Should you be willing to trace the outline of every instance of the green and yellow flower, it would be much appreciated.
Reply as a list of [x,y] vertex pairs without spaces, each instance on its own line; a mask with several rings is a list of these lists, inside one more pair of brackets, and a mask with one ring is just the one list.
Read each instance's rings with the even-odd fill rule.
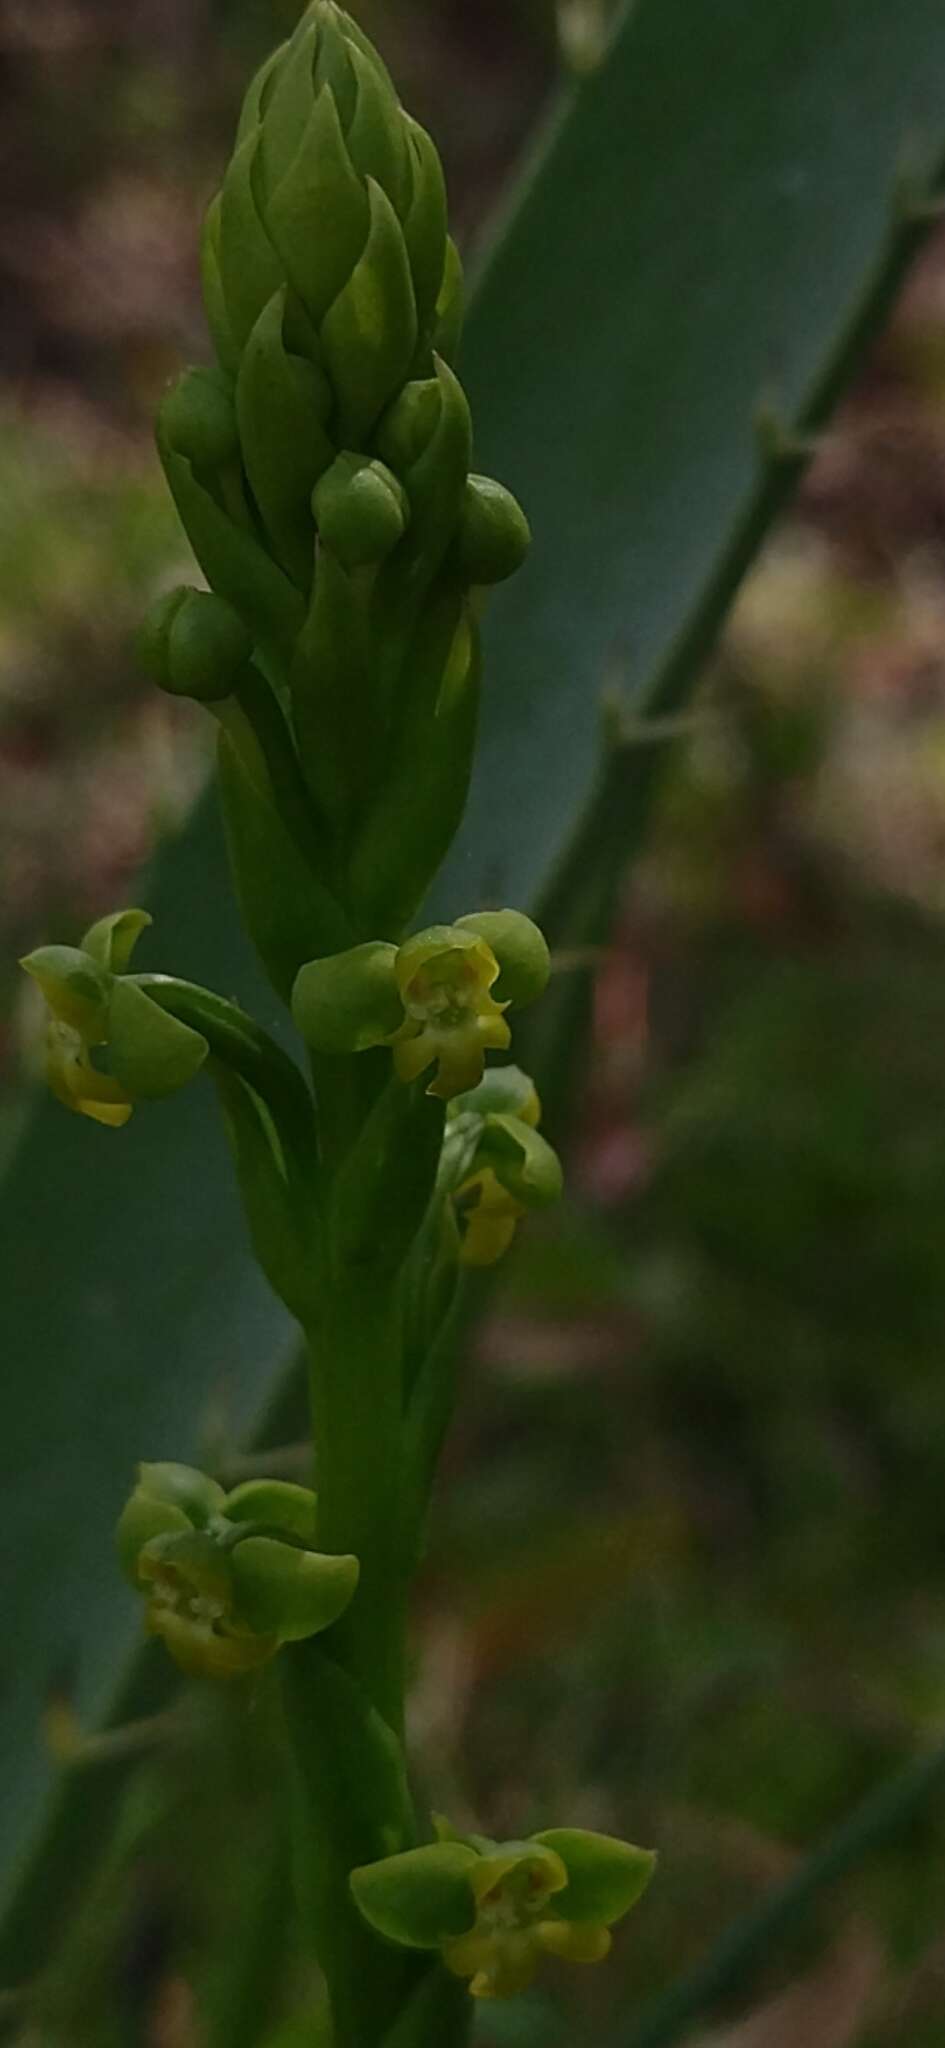
[[483,1268],[496,1262],[508,1249],[519,1221],[529,1210],[548,1206],[560,1197],[563,1176],[557,1155],[536,1130],[542,1113],[539,1097],[531,1079],[515,1066],[492,1069],[475,1088],[450,1103],[440,1176],[440,1188],[450,1193],[460,1234],[460,1263]]
[[440,1822],[438,1842],[354,1870],[351,1881],[354,1898],[366,1922],[387,1939],[406,1947],[439,1951],[447,1968],[467,1982],[475,1998],[508,1998],[526,1989],[547,1956],[576,1963],[598,1963],[610,1952],[612,1927],[637,1903],[653,1874],[655,1855],[611,1837],[578,1829],[550,1829],[523,1840],[500,1844],[481,1836],[458,1836],[446,1822]]
[[329,1627],[347,1607],[357,1587],[359,1568],[355,1556],[329,1556],[315,1551],[317,1497],[305,1488],[274,1480],[248,1481],[229,1493],[197,1469],[174,1463],[142,1464],[137,1484],[119,1520],[117,1535],[119,1556],[128,1578],[145,1597],[145,1622],[148,1632],[160,1637],[177,1664],[190,1675],[225,1678],[242,1676],[265,1665],[285,1642],[304,1639]]
[[[152,919],[140,909],[111,914],[89,927],[78,948],[54,945],[37,949],[19,963],[40,988],[47,1004],[46,1076],[53,1093],[67,1108],[114,1129],[126,1124],[137,1099],[160,1097],[175,1091],[193,1077],[208,1055],[208,1044],[203,1036],[164,1011],[132,982],[122,978],[137,939]],[[92,1056],[98,1053],[108,1062],[107,1067]]]
[[427,1093],[448,1100],[475,1088],[483,1077],[486,1052],[507,1050],[512,1037],[505,1013],[511,1004],[524,1004],[542,992],[549,970],[547,946],[538,928],[520,912],[506,911],[465,916],[452,925],[436,925],[411,936],[401,945],[376,940],[306,964],[298,974],[293,993],[293,1012],[300,1031],[314,1050],[329,1053],[354,1052],[385,1044],[392,1048],[395,1072],[407,1084],[428,1073]]

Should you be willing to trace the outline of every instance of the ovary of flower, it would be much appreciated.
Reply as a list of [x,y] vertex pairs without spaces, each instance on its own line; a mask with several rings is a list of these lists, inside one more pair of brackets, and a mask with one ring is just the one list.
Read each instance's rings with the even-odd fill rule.
[[565,1960],[589,1963],[602,1960],[610,1950],[611,1938],[606,1927],[578,1925],[548,1916],[549,1900],[567,1884],[567,1873],[559,1858],[546,1856],[544,1869],[522,1864],[496,1876],[496,1859],[487,1857],[471,1877],[478,1910],[475,1925],[469,1932],[444,1943],[444,1961],[454,1974],[469,1979],[470,1994],[477,1998],[502,1998],[516,1995],[529,1987],[544,1956],[551,1954]]
[[447,1100],[475,1086],[482,1077],[486,1050],[507,1050],[512,1038],[503,1013],[506,1006],[497,1003],[490,993],[500,971],[493,952],[481,938],[453,927],[443,927],[418,935],[399,949],[394,969],[406,1019],[392,1040],[395,1068],[402,1081],[414,1081],[435,1062],[437,1070],[426,1091]]
[[484,1167],[466,1180],[456,1192],[455,1201],[457,1213],[464,1227],[460,1255],[461,1264],[474,1267],[486,1267],[496,1262],[510,1246],[519,1219],[526,1213],[525,1206],[503,1187],[491,1167]]

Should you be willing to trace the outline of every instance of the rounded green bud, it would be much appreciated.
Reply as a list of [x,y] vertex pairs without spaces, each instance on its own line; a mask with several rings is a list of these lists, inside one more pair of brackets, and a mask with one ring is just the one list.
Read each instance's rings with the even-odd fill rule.
[[164,1010],[131,981],[116,980],[113,988],[108,1013],[108,1044],[112,1074],[131,1099],[159,1099],[179,1089],[194,1077],[209,1053],[208,1040]]
[[406,474],[418,460],[431,440],[438,424],[442,407],[442,396],[439,378],[433,377],[408,383],[388,408],[379,425],[375,438],[378,453],[400,475]]
[[265,1478],[244,1481],[227,1494],[222,1511],[228,1520],[272,1527],[300,1537],[307,1542],[314,1542],[316,1533],[317,1498],[313,1491],[291,1482]]
[[183,586],[166,593],[152,605],[137,635],[137,652],[143,666],[154,681],[170,694],[191,697],[207,704],[231,696],[254,650],[251,636],[231,606],[214,593]]
[[275,1636],[280,1642],[302,1640],[332,1625],[349,1606],[359,1579],[359,1562],[353,1555],[329,1556],[291,1545],[272,1537],[247,1535],[228,1553],[238,1619],[258,1634]]
[[534,1000],[543,993],[550,975],[550,956],[546,940],[537,925],[521,912],[506,909],[469,914],[457,920],[458,928],[474,932],[485,941],[499,965],[500,975],[493,991],[496,1000],[521,1006]]
[[529,549],[531,537],[528,521],[514,496],[494,479],[471,474],[467,480],[455,545],[455,558],[463,576],[472,585],[490,585],[508,579],[521,565]]
[[350,570],[381,561],[395,547],[405,531],[409,515],[408,501],[396,476],[381,461],[344,451],[321,477],[313,493],[312,508],[321,542]]
[[300,1033],[314,1050],[329,1053],[350,1053],[381,1044],[403,1023],[404,1014],[395,974],[396,946],[373,940],[343,952],[306,963],[297,975],[292,994],[292,1013]]
[[160,432],[171,448],[190,462],[197,471],[215,471],[238,455],[239,439],[235,405],[228,379],[221,371],[210,369],[191,369],[185,373],[164,399],[160,409]]
[[169,687],[168,645],[171,627],[178,611],[190,595],[195,594],[186,586],[179,586],[163,594],[153,602],[138,629],[135,638],[135,652],[146,674],[161,688]]
[[170,618],[166,644],[167,666],[163,687],[172,694],[186,696],[209,704],[233,694],[253,652],[252,637],[230,605],[211,592],[192,590],[184,593],[183,601]]

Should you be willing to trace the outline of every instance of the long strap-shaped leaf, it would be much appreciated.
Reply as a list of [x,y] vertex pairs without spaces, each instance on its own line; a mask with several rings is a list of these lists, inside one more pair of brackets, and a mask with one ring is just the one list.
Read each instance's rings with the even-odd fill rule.
[[[869,329],[919,227],[902,228],[903,170],[921,201],[945,135],[945,10],[927,0],[638,0],[599,72],[566,104],[485,272],[471,323],[464,367],[481,433],[477,461],[505,476],[527,504],[537,538],[530,567],[496,603],[488,631],[483,741],[467,824],[436,897],[450,915],[479,899],[527,902],[540,893],[586,803],[595,776],[601,691],[619,673],[637,703],[680,694],[728,593],[795,469],[764,473],[753,419],[766,397],[793,423],[820,409],[848,356],[841,337]],[[263,1403],[285,1352],[287,1325],[250,1263],[223,1143],[192,1093],[139,1115],[118,1139],[41,1108],[6,1187],[0,1213],[0,1430],[5,1528],[0,1577],[4,1630],[0,1746],[5,1761],[0,1878],[10,1905],[0,1975],[28,1972],[53,1935],[55,1879],[82,1876],[74,1801],[67,1859],[51,1857],[43,1918],[16,1910],[17,1883],[31,1860],[34,1883],[51,1773],[40,1734],[44,1687],[64,1661],[74,1660],[79,1708],[95,1722],[107,1713],[134,1645],[134,1625],[110,1557],[110,1528],[136,1455],[192,1457],[219,1401],[237,1432]],[[238,994],[268,1025],[272,1016],[229,910],[215,814],[208,810],[163,857],[155,898],[164,966]]]

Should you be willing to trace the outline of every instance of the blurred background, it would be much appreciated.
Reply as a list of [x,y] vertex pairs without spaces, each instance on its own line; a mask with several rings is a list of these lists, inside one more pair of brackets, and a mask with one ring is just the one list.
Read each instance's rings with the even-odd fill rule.
[[[509,2010],[481,2016],[480,2046],[630,2043],[633,2015],[945,1721],[945,237],[928,245],[883,336],[747,585],[690,714],[666,739],[661,793],[645,849],[624,877],[610,945],[560,970],[592,979],[593,1031],[566,1107],[570,1194],[561,1214],[527,1230],[475,1330],[419,1602],[414,1727],[433,1805],[503,1835],[566,1819],[659,1846],[664,1871],[604,1971],[564,1976]],[[209,771],[202,719],[142,684],[130,639],[145,604],[189,565],[150,442],[154,402],[181,359],[204,354],[194,244],[249,72],[298,12],[283,0],[0,0],[0,1057],[0,1146],[12,1144],[35,1064],[35,1022],[13,964],[26,945],[73,936],[126,895],[154,848],[184,823]],[[111,1849],[38,1997],[8,2015],[19,2048],[314,2048],[320,1997],[283,1888],[287,1799],[272,1766],[268,1707],[197,1693],[166,1716],[127,1784]],[[686,2036],[715,2048],[939,2047],[945,2036],[945,1824],[933,1801],[764,1956],[733,2017]],[[562,71],[594,64],[607,19],[593,0],[362,0],[358,16],[383,49],[408,106],[438,137],[463,246],[472,252]]]

